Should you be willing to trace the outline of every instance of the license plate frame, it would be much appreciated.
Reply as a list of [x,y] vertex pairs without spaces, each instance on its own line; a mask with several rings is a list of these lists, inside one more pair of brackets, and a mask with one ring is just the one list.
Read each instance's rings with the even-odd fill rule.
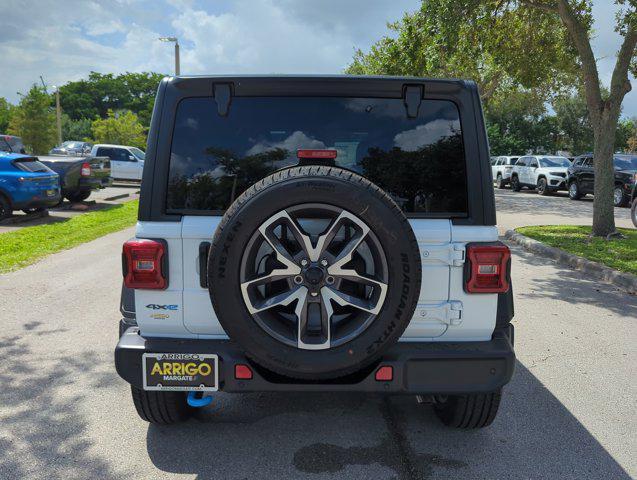
[[[143,353],[142,360],[143,389],[147,391],[218,391],[219,385],[219,358],[217,354],[186,353]],[[210,369],[210,373],[202,375],[199,365],[206,364]],[[171,374],[175,364],[182,365],[177,375]],[[169,375],[164,374],[167,362],[171,364]],[[153,373],[154,365],[160,365],[161,361],[160,372]],[[169,379],[165,377],[180,377],[175,379]],[[186,367],[192,363],[195,367]],[[190,379],[186,379],[182,377],[195,377]],[[161,381],[157,381],[157,377],[161,377]]]

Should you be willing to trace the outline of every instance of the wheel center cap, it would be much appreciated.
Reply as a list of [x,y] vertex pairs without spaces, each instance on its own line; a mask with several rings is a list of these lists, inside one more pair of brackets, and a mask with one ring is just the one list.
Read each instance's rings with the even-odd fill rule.
[[313,285],[317,285],[323,281],[324,275],[323,271],[320,267],[314,266],[310,266],[304,273],[304,277],[307,283]]

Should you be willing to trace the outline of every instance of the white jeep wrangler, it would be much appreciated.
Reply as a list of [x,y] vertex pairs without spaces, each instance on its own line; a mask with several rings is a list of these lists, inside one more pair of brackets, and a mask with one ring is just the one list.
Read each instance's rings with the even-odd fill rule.
[[216,391],[235,393],[262,391],[359,392],[418,395],[432,405],[443,422],[453,427],[476,428],[490,425],[497,412],[503,387],[514,371],[510,251],[498,238],[487,139],[476,85],[467,81],[381,77],[316,76],[169,77],[161,82],[155,103],[143,176],[136,237],[124,244],[120,337],[115,353],[116,371],[131,385],[134,405],[143,420],[164,424],[187,418],[196,408],[208,404]]

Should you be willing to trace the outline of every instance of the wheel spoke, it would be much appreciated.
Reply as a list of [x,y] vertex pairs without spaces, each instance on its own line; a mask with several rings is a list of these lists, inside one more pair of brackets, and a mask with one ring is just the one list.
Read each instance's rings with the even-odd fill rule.
[[[310,350],[318,350],[330,348],[331,342],[331,319],[333,312],[331,305],[318,299],[315,301],[309,301],[307,294],[303,302],[299,301],[295,310],[297,318],[297,344],[298,348]],[[318,314],[320,317],[320,332],[310,332],[310,322],[315,327],[315,321],[311,322],[311,316]],[[313,342],[308,342],[309,338],[313,338],[321,341]]]
[[[335,301],[338,305],[346,307],[349,306],[375,315],[379,313],[383,305],[386,292],[386,284],[385,288],[381,288],[370,298],[360,298],[340,291],[334,288],[324,287],[321,289],[321,293],[323,300],[326,304],[331,300]],[[384,285],[379,282],[379,285]]]
[[300,272],[300,269],[287,268],[283,269],[275,269],[268,274],[246,282],[241,283],[241,288],[244,295],[249,294],[249,290],[252,286],[252,288],[257,287],[271,283],[278,280],[287,279],[292,277],[296,275]]
[[289,215],[286,211],[282,211],[277,215],[271,218],[258,229],[266,240],[275,251],[279,257],[285,258],[287,262],[281,262],[294,265],[294,261],[293,257],[283,245],[274,233],[274,228],[280,225],[284,225],[289,228],[298,243],[308,257],[312,249],[311,239],[305,234],[301,230],[295,221]]
[[315,261],[317,261],[325,252],[343,224],[347,222],[354,225],[356,233],[350,241],[344,246],[336,257],[335,263],[341,266],[350,261],[353,253],[369,232],[369,227],[355,216],[344,210],[332,223],[326,232],[319,237],[314,253]]
[[305,302],[305,298],[307,294],[307,288],[302,286],[267,298],[259,300],[255,300],[248,294],[244,294],[244,299],[249,299],[246,303],[249,311],[252,314],[258,313],[277,306],[286,306],[297,300],[300,304]]
[[387,289],[387,284],[366,276],[359,275],[355,270],[345,269],[340,269],[335,276],[338,278],[346,280],[368,286],[374,287],[379,289],[383,295],[383,297]]

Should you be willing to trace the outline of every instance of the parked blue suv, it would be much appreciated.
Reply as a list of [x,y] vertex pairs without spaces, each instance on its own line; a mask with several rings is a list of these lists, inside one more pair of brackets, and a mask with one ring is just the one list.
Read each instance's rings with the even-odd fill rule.
[[61,198],[59,176],[33,156],[15,153],[0,152],[0,220],[9,217],[14,210],[21,210],[28,213],[56,205],[60,202]]

